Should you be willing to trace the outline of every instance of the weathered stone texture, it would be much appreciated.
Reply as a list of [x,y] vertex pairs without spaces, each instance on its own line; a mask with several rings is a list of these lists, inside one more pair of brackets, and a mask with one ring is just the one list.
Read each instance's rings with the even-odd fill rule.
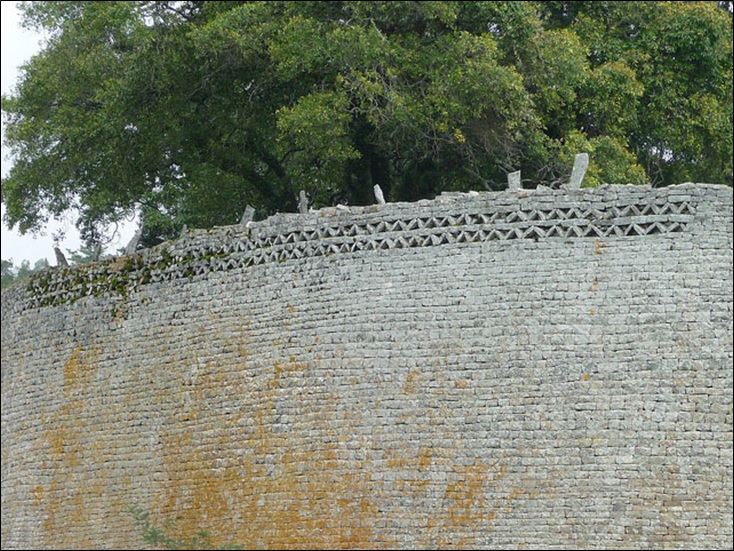
[[2,295],[2,548],[141,548],[144,542],[127,509],[133,505],[149,512],[156,525],[178,518],[178,536],[189,537],[206,528],[216,544],[285,549],[382,548],[719,549],[732,547],[732,189],[686,184],[657,190],[632,186],[442,195],[437,200],[276,216],[260,223],[189,232],[178,240],[132,256],[82,267],[54,269]]

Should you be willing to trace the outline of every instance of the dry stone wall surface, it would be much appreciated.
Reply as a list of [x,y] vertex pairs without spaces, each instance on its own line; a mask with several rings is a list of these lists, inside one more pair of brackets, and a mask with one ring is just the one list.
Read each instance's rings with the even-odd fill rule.
[[732,188],[686,183],[663,189],[610,185],[591,190],[521,190],[496,193],[444,194],[432,201],[326,209],[307,214],[285,214],[247,225],[192,231],[180,239],[133,255],[80,267],[51,269],[2,294],[2,549],[143,548],[143,534],[128,509],[147,511],[156,527],[172,522],[175,536],[187,539],[206,529],[215,545],[287,549],[385,548],[714,549],[732,548]]

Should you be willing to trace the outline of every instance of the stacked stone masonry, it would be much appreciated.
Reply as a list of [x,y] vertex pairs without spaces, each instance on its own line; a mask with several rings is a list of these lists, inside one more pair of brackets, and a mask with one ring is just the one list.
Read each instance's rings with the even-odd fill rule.
[[390,548],[721,549],[733,547],[732,510],[732,188],[685,183],[661,189],[630,186],[442,195],[431,201],[323,209],[307,214],[282,214],[251,224],[190,231],[179,239],[133,255],[82,266],[50,269],[5,292],[2,298],[2,549],[145,548],[143,533],[129,509],[147,512],[156,527],[172,521],[174,536],[188,539],[205,529],[215,545],[286,549]]

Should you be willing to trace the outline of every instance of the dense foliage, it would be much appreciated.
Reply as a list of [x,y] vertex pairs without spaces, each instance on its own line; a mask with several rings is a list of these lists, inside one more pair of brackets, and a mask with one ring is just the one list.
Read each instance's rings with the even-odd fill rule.
[[1,263],[0,286],[3,290],[18,281],[49,268],[49,262],[45,259],[38,260],[32,267],[29,260],[23,260],[19,266],[14,266],[12,259],[8,260],[2,259]]
[[26,65],[15,91],[1,102],[15,163],[1,190],[8,224],[25,232],[40,229],[48,218],[78,208],[80,229],[89,243],[98,239],[107,226],[137,210],[147,223],[143,243],[178,233],[180,226],[205,227],[236,223],[248,203],[261,215],[295,209],[299,190],[306,189],[314,205],[372,203],[372,185],[379,182],[389,200],[416,200],[446,190],[503,189],[508,171],[521,169],[525,185],[555,185],[567,179],[575,153],[587,151],[592,159],[584,185],[606,182],[665,185],[690,181],[732,184],[732,19],[730,2],[438,2],[289,2],[125,2],[26,2],[23,7],[25,24],[47,33],[46,47]]

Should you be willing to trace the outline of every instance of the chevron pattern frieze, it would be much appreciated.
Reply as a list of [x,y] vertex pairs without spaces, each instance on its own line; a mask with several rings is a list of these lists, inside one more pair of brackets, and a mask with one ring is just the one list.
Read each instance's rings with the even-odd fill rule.
[[392,219],[297,231],[271,236],[255,237],[250,245],[242,244],[236,249],[250,252],[243,259],[243,265],[256,265],[276,259],[280,261],[307,256],[324,256],[366,250],[386,250],[400,248],[440,246],[446,244],[529,239],[645,236],[683,231],[695,212],[695,207],[690,203],[650,203],[615,206],[604,210],[578,207],[523,210],[487,213],[460,213],[452,215]]
[[[338,218],[325,218],[319,223],[297,229],[294,225],[265,224],[249,233],[232,226],[218,229],[210,236],[174,241],[160,249],[152,249],[128,258],[141,264],[133,264],[125,290],[139,285],[200,276],[213,272],[235,270],[270,263],[371,251],[380,252],[389,250],[517,240],[632,238],[684,231],[696,213],[695,200],[674,202],[650,200],[624,204],[595,203],[522,209],[515,205],[502,205],[477,212],[458,212],[442,214],[388,213],[346,217],[343,223],[335,223]],[[91,268],[87,280],[70,283],[69,279],[52,277],[37,286],[42,298],[31,299],[25,307],[34,307],[62,302],[107,292],[109,286],[106,282],[117,277],[112,265],[103,263],[98,267]]]

